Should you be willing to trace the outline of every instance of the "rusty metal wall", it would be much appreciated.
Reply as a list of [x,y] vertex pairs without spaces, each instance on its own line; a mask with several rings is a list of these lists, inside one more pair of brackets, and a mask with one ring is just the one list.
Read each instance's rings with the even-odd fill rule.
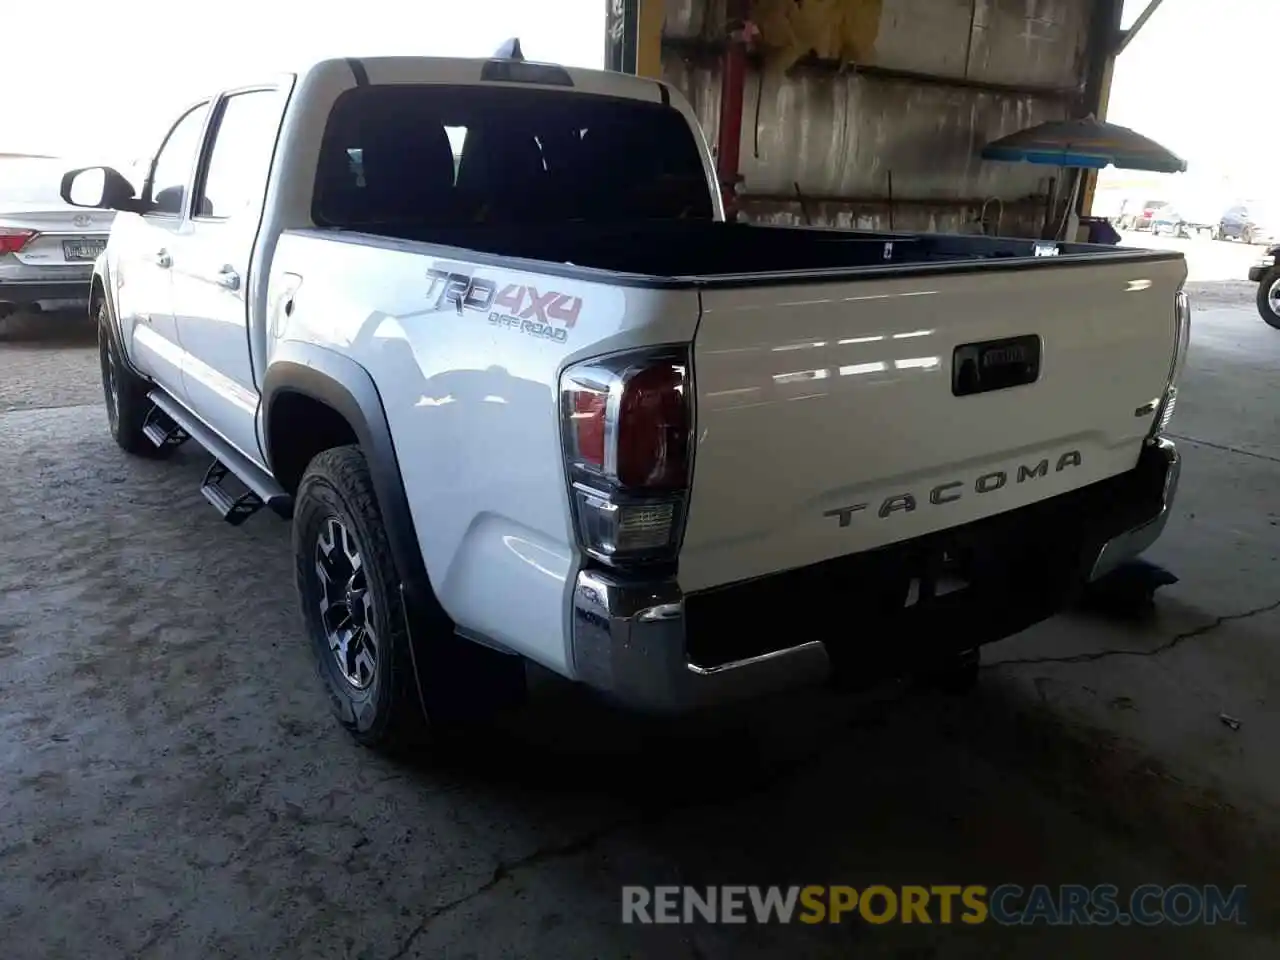
[[[886,228],[939,230],[974,230],[984,200],[1003,201],[1002,231],[1038,232],[1051,168],[985,162],[976,156],[984,143],[1026,126],[1068,115],[1083,90],[1092,0],[879,0],[879,26],[870,59],[842,72],[835,63],[801,63],[784,73],[765,60],[754,63],[747,82],[742,151],[744,208],[749,216],[775,221]],[[718,53],[724,32],[724,0],[666,0],[663,74],[691,100],[710,138],[717,130],[720,87]]]

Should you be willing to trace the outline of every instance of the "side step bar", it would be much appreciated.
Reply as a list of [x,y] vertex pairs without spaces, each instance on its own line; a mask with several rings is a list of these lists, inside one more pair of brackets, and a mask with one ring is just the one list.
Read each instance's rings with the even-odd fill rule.
[[[177,431],[194,440],[215,458],[202,483],[201,493],[229,523],[238,525],[258,510],[265,506],[281,517],[290,518],[292,511],[292,499],[271,476],[229,444],[215,432],[189,413],[184,406],[160,388],[155,388],[147,395],[155,407],[172,425],[159,420],[155,431],[144,431],[156,446],[175,444],[171,438]],[[234,475],[246,487],[246,492],[237,496],[227,492],[222,485],[228,474]],[[164,442],[159,444],[153,432]]]
[[149,411],[144,422],[143,433],[153,445],[159,449],[174,448],[181,445],[189,438],[189,434],[168,417],[159,407],[153,406]]

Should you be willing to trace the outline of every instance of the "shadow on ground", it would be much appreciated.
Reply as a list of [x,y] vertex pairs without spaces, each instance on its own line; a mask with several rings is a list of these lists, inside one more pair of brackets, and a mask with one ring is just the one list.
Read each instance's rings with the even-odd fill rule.
[[54,349],[87,344],[96,340],[96,328],[92,319],[80,311],[58,311],[45,313],[17,313],[0,319],[0,342],[8,346],[30,345],[37,348]]

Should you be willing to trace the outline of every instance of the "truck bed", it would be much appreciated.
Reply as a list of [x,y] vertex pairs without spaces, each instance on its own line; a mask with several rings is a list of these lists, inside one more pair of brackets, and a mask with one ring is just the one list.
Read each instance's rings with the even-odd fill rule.
[[[789,274],[808,276],[854,270],[878,273],[896,273],[907,267],[933,266],[953,269],[963,263],[985,270],[995,261],[1021,261],[1034,257],[1042,241],[1015,238],[851,231],[689,220],[683,221],[616,225],[579,222],[551,226],[501,225],[446,228],[388,224],[369,228],[367,232],[386,237],[429,243],[498,256],[659,278],[740,284],[754,279],[776,281]],[[1056,243],[1057,259],[1099,261],[1177,259],[1177,253],[1076,243]]]

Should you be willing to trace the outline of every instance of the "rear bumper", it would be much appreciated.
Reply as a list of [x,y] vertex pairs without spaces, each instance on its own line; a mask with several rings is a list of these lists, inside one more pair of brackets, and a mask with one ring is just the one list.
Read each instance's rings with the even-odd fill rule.
[[[1162,533],[1177,489],[1181,462],[1173,443],[1162,439],[1145,448],[1137,467],[1129,473],[1029,507],[915,541],[685,597],[675,581],[632,582],[593,570],[579,572],[573,598],[573,659],[577,679],[627,705],[646,710],[678,712],[828,679],[834,674],[891,675],[943,655],[1003,639],[1059,612],[1083,587],[1149,547]],[[975,558],[970,588],[905,607],[902,598],[886,604],[884,588],[952,549]]]
[[92,272],[85,277],[72,280],[44,281],[11,281],[0,279],[0,302],[18,306],[25,306],[50,301],[82,302],[87,304],[90,298]]
[[1248,273],[1248,279],[1252,282],[1259,282],[1267,272],[1268,273],[1275,265],[1275,256],[1270,254],[1250,266]]
[[[1089,571],[1088,582],[1097,580],[1111,572],[1123,563],[1139,555],[1155,543],[1164,531],[1177,491],[1180,476],[1181,460],[1174,444],[1166,439],[1159,439],[1144,452],[1144,458],[1148,459],[1152,483],[1146,490],[1152,492],[1159,484],[1159,496],[1148,501],[1157,511],[1146,521],[1116,533],[1103,542]],[[1145,465],[1139,464],[1138,470],[1142,471]],[[1140,500],[1139,507],[1146,505]]]

